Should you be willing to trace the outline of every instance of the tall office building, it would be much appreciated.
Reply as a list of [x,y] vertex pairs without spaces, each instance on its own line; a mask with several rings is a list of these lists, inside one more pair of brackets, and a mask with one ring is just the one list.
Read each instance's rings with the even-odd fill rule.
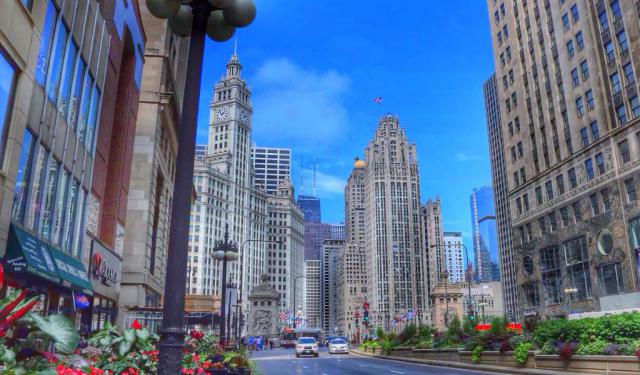
[[443,246],[445,266],[448,273],[448,279],[450,283],[461,283],[467,281],[465,278],[465,273],[463,259],[463,240],[461,232],[443,232],[444,248]]
[[254,177],[254,185],[270,194],[276,194],[278,187],[281,183],[289,180],[291,173],[291,149],[282,148],[258,147],[253,146],[251,150],[251,158],[253,163]]
[[237,243],[240,254],[239,261],[228,263],[228,281],[236,286],[240,284],[244,311],[249,309],[246,296],[251,289],[260,283],[260,277],[266,270],[268,230],[268,195],[252,185],[251,173],[252,165],[250,156],[252,107],[249,100],[251,93],[247,84],[241,75],[242,66],[235,53],[226,65],[226,73],[215,85],[210,108],[209,138],[206,156],[195,160],[194,181],[197,198],[192,208],[189,238],[188,271],[187,287],[190,294],[207,295],[219,295],[221,287],[221,263],[213,260],[211,256],[217,241],[222,240],[227,229],[231,240]]
[[640,24],[638,20],[638,2],[621,0],[516,2],[488,0],[504,147],[502,152],[507,164],[508,194],[520,311],[526,316],[550,317],[567,315],[570,309],[579,312],[612,310],[639,305],[640,235],[640,209],[638,205],[640,142],[636,134],[639,128],[640,108],[636,75],[640,69]]
[[[296,305],[303,306],[305,315],[307,320],[307,327],[312,328],[320,328],[322,324],[321,295],[321,261],[319,260],[305,260],[304,265],[304,283],[305,290],[304,297],[304,301],[296,302]],[[292,308],[292,312],[296,309]]]
[[517,306],[516,269],[515,263],[516,259],[512,246],[511,227],[511,220],[508,202],[508,182],[504,152],[504,143],[500,113],[500,103],[496,76],[494,74],[484,83],[483,88],[489,148],[496,219],[496,224],[501,281],[506,315],[512,319],[519,320],[520,318]]
[[345,224],[341,223],[339,224],[330,224],[331,228],[331,235],[330,239],[339,240],[345,240],[346,238],[345,228]]
[[309,222],[305,222],[305,227],[305,260],[320,260],[322,245],[324,240],[332,238],[332,228],[330,224]]
[[321,285],[321,318],[322,323],[321,327],[325,333],[329,334],[337,330],[338,288],[337,290],[338,276],[339,258],[343,252],[345,244],[344,240],[323,240],[321,256],[321,273],[320,277]]
[[304,213],[305,222],[310,223],[321,223],[321,205],[319,197],[304,195],[299,195],[297,199],[297,206]]
[[389,323],[390,319],[409,310],[425,309],[428,304],[428,295],[425,265],[425,253],[420,215],[420,194],[417,156],[415,144],[410,143],[396,116],[385,115],[380,120],[373,139],[369,143],[365,151],[366,170],[365,175],[365,246],[367,253],[368,294],[371,301],[372,314],[371,318],[373,325],[382,326]]
[[206,144],[197,144],[196,147],[195,154],[195,158],[203,158],[207,155],[208,151],[208,145]]
[[424,261],[425,264],[427,289],[430,293],[443,279],[443,272],[445,268],[444,245],[442,218],[440,199],[436,198],[436,200],[430,199],[421,207],[421,218],[423,223],[424,239],[426,254]]
[[294,298],[297,303],[303,301],[304,291],[303,285],[295,285],[296,281],[304,275],[304,220],[303,215],[295,205],[294,200],[294,189],[289,180],[285,179],[279,185],[275,193],[268,196],[267,221],[268,240],[273,242],[267,243],[266,273],[271,277],[271,285],[280,293],[280,306],[281,312],[294,305]]
[[489,186],[485,186],[477,189],[473,189],[470,199],[470,204],[474,255],[476,267],[475,268],[475,279],[480,282],[496,281],[500,281],[498,246],[496,228],[496,221],[493,194],[493,189]]

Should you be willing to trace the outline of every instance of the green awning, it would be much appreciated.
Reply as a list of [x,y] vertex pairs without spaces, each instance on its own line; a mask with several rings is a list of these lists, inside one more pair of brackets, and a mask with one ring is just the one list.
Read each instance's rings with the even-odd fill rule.
[[61,284],[61,279],[49,250],[49,246],[44,242],[35,236],[11,224],[6,253],[6,263],[9,267],[9,271],[17,273],[25,273],[42,278],[56,284]]
[[93,290],[92,285],[84,266],[81,261],[51,246],[49,246],[50,253],[54,259],[60,276],[62,279],[62,285],[69,288],[83,292],[84,294],[93,295]]

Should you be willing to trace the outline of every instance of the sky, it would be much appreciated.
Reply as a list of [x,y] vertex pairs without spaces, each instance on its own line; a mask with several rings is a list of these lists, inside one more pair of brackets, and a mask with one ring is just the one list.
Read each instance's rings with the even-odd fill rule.
[[[486,2],[475,0],[441,1],[410,0],[406,1],[356,0],[255,0],[258,10],[256,20],[248,28],[238,29],[232,41],[218,43],[208,40],[206,45],[198,126],[198,143],[206,143],[210,101],[215,82],[220,79],[237,40],[239,58],[244,67],[242,74],[252,89],[253,119],[253,142],[259,146],[292,148],[293,158],[292,179],[297,193],[313,194],[313,165],[316,160],[316,190],[322,204],[322,218],[325,223],[344,222],[343,188],[356,156],[362,157],[382,113],[396,114],[409,139],[417,145],[421,184],[421,201],[441,197],[444,231],[462,231],[467,245],[471,246],[471,218],[469,197],[473,188],[491,184],[491,178],[482,85],[494,71]],[[383,97],[382,105],[372,102],[375,97]]]

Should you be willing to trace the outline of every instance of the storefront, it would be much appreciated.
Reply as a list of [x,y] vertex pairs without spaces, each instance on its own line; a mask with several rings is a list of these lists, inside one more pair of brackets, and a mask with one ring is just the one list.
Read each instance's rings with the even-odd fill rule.
[[12,224],[10,228],[6,254],[3,260],[9,285],[22,288],[26,288],[35,293],[39,293],[44,297],[38,311],[44,314],[62,313],[79,324],[80,317],[74,297],[93,296],[93,289],[87,273],[81,261],[62,251],[16,225]]
[[104,327],[107,322],[114,323],[116,322],[118,308],[117,303],[119,297],[122,263],[122,259],[116,254],[110,250],[99,241],[91,238],[91,246],[89,272],[94,293],[86,320],[84,324],[90,324],[91,331],[99,330]]

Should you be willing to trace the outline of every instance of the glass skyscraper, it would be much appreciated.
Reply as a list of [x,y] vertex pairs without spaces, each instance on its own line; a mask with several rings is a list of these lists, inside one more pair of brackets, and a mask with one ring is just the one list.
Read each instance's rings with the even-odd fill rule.
[[303,212],[306,223],[321,223],[321,214],[320,199],[314,196],[298,195],[296,206]]
[[475,264],[475,275],[476,281],[480,282],[499,281],[500,279],[498,246],[496,228],[496,222],[493,192],[491,186],[484,186],[473,190],[470,199],[473,241]]

